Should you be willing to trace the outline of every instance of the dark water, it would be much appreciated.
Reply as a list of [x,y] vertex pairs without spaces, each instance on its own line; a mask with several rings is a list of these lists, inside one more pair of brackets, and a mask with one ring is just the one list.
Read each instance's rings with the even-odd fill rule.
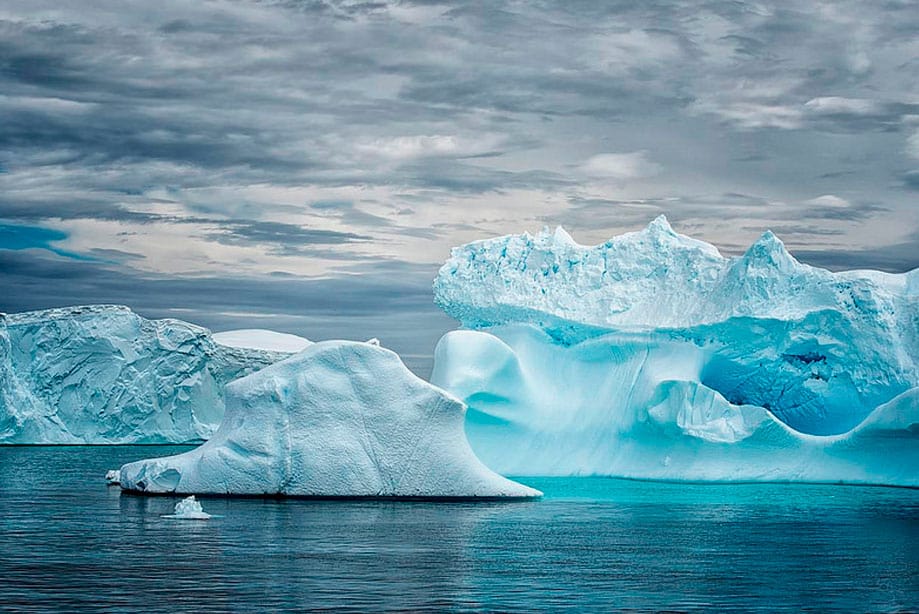
[[322,608],[360,610],[513,610],[716,609],[889,611],[919,609],[919,490],[783,485],[708,486],[645,483],[593,478],[524,480],[548,493],[540,502],[467,504],[455,503],[340,502],[204,499],[205,510],[223,516],[207,521],[164,520],[177,499],[128,496],[104,484],[104,471],[134,459],[175,452],[176,448],[150,447],[0,447],[0,610],[51,611],[274,611]]

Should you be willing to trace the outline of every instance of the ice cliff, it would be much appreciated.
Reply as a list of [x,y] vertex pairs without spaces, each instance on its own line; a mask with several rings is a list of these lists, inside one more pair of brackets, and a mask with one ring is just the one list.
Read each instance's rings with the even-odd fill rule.
[[434,282],[436,302],[468,329],[446,334],[437,347],[432,381],[469,403],[467,430],[475,452],[495,470],[517,475],[598,474],[644,478],[809,480],[919,485],[919,270],[899,275],[868,271],[832,272],[798,263],[772,233],[766,233],[740,257],[724,257],[713,246],[675,233],[662,217],[642,231],[626,234],[594,247],[579,246],[561,229],[480,241],[456,248]]
[[284,358],[290,354],[217,345],[208,330],[179,320],[146,320],[125,307],[101,305],[21,313],[0,317],[0,444],[108,444],[200,441],[211,436],[221,421],[224,412],[223,387],[228,382]]
[[227,412],[217,434],[197,449],[180,455],[134,462],[121,467],[119,481],[124,490],[151,493],[270,495],[333,497],[534,497],[540,493],[497,475],[482,464],[471,451],[463,430],[465,406],[453,397],[413,375],[394,352],[370,343],[327,341],[311,345],[298,354],[227,385]]

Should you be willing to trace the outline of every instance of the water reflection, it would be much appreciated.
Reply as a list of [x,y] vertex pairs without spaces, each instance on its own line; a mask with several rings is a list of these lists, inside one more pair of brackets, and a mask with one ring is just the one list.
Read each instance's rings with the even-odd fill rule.
[[177,498],[129,496],[105,484],[104,471],[128,461],[177,451],[123,448],[0,448],[0,606],[26,605],[33,611],[63,610],[276,611],[325,607],[356,610],[482,609],[489,610],[660,608],[801,609],[909,610],[919,605],[919,492],[895,489],[765,485],[710,486],[644,483],[597,479],[529,481],[549,494],[544,501],[482,504],[203,498],[204,509],[221,518],[187,523],[160,517],[171,512]]

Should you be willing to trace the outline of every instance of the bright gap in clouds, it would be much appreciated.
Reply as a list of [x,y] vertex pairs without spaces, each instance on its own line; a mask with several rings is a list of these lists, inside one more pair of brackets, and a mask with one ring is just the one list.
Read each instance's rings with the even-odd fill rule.
[[[190,320],[247,328],[238,313],[262,314],[309,338],[372,326],[401,330],[400,350],[420,356],[431,354],[430,339],[450,325],[430,303],[430,281],[452,246],[480,238],[562,224],[582,243],[597,243],[666,213],[676,229],[735,254],[770,227],[800,259],[833,268],[874,267],[898,272],[919,266],[919,159],[916,43],[919,15],[907,4],[820,3],[789,7],[767,3],[574,3],[257,3],[105,2],[79,7],[42,0],[26,3],[0,1],[0,35],[4,48],[0,78],[0,256],[0,284],[33,291],[9,293],[0,306],[5,311],[81,302],[124,302],[149,315],[187,308]],[[190,291],[203,280],[211,295]],[[427,332],[412,336],[413,319]],[[388,283],[394,296],[377,299]]]

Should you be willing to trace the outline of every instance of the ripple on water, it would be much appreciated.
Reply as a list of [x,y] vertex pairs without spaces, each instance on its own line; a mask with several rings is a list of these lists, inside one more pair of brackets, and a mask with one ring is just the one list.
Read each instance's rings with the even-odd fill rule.
[[366,611],[386,609],[418,610],[713,609],[784,609],[911,610],[919,603],[919,490],[793,485],[679,485],[591,478],[522,479],[547,494],[543,501],[506,503],[345,502],[202,498],[213,518],[206,522],[176,522],[161,517],[172,513],[179,498],[123,495],[104,481],[105,470],[136,459],[175,453],[182,447],[0,447],[0,608],[40,611],[276,611],[325,607]]

